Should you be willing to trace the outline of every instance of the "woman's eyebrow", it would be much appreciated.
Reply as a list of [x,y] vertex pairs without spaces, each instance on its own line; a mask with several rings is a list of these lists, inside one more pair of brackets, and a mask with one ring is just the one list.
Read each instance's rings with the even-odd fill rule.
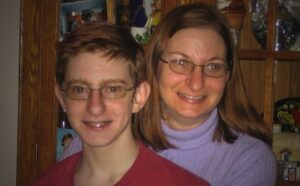
[[225,63],[226,61],[224,58],[220,57],[216,57],[218,56],[214,57],[213,57],[205,61],[208,61],[206,62],[215,61],[221,61]]
[[168,55],[179,55],[186,58],[190,58],[189,57],[187,54],[180,52],[175,51],[173,52],[168,53]]

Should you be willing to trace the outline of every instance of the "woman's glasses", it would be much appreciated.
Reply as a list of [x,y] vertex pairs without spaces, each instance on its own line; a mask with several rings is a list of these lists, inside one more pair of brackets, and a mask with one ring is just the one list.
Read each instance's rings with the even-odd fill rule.
[[220,77],[225,75],[229,69],[227,65],[219,63],[210,63],[202,65],[196,65],[192,62],[188,60],[184,59],[173,59],[168,61],[162,58],[160,58],[161,61],[168,64],[170,69],[174,72],[180,74],[187,74],[191,73],[194,69],[196,66],[202,67],[203,72],[206,76],[216,78]]

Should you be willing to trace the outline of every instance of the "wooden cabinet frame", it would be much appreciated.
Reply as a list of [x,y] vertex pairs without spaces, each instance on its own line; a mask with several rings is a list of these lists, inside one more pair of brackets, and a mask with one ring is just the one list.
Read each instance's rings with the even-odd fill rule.
[[[275,23],[276,25],[277,11],[277,0],[268,0],[268,13],[267,18],[268,16],[267,35],[267,47],[265,50],[261,49],[238,49],[238,55],[240,60],[263,60],[264,64],[264,82],[263,108],[264,120],[272,131],[273,123],[273,106],[275,101],[275,94],[276,84],[276,80],[277,76],[276,72],[277,66],[277,60],[290,61],[296,61],[300,62],[300,52],[290,51],[275,51],[274,47],[276,43],[276,28]],[[244,2],[250,2],[250,0],[244,0]]]
[[54,90],[55,52],[55,45],[58,40],[58,28],[59,8],[60,0],[21,0],[21,24],[20,59],[19,102],[18,143],[17,166],[17,186],[30,185],[35,178],[37,174],[44,170],[55,161],[56,127],[58,122],[57,115],[57,103],[55,99]]
[[[55,52],[55,45],[58,40],[59,35],[58,31],[59,25],[60,0],[21,0],[21,20],[20,63],[20,76],[18,130],[17,186],[30,185],[39,173],[47,168],[55,162],[56,140],[56,134],[58,118],[58,104],[55,98],[54,91],[54,83],[55,63],[56,59]],[[239,55],[240,59],[255,60],[259,59],[265,61],[264,82],[265,86],[264,89],[263,104],[264,116],[271,130],[273,118],[274,84],[274,70],[276,66],[276,60],[300,60],[300,52],[290,52],[286,51],[278,52],[273,50],[275,39],[275,28],[276,10],[271,9],[268,14],[269,19],[267,46],[267,50],[251,50],[245,49],[239,50]],[[191,2],[204,2],[214,5],[217,0],[162,0],[161,7],[163,15],[173,8],[179,5]],[[269,0],[269,7],[276,7],[276,0]]]

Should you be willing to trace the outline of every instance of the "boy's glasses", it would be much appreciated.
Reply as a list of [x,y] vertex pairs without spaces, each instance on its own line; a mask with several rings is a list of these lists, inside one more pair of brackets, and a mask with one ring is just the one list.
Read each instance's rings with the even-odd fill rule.
[[106,85],[98,89],[92,89],[87,86],[88,85],[77,83],[71,83],[73,84],[68,84],[68,85],[65,89],[61,89],[66,93],[67,97],[73,100],[86,100],[90,97],[90,93],[93,91],[100,91],[101,96],[103,96],[103,98],[110,99],[119,99],[125,97],[126,93],[131,90],[135,88],[135,86],[130,87],[132,88],[127,88],[121,85]]
[[228,65],[217,63],[210,63],[202,65],[196,65],[192,62],[188,60],[184,59],[173,59],[168,61],[162,58],[160,58],[161,61],[168,64],[170,69],[174,72],[180,74],[187,74],[191,73],[194,69],[196,66],[202,67],[202,70],[205,75],[209,77],[217,78],[225,75],[229,69],[227,66]]

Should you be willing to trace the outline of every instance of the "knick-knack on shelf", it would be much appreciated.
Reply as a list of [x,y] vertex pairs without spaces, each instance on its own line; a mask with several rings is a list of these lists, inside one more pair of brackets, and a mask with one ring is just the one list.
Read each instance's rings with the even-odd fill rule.
[[242,28],[243,24],[243,18],[244,20],[246,10],[245,7],[243,0],[230,0],[232,1],[224,0],[220,0],[218,1],[219,5],[218,6],[221,12],[223,13],[227,20],[233,34],[233,37],[236,45],[238,45],[238,43],[239,33]]

